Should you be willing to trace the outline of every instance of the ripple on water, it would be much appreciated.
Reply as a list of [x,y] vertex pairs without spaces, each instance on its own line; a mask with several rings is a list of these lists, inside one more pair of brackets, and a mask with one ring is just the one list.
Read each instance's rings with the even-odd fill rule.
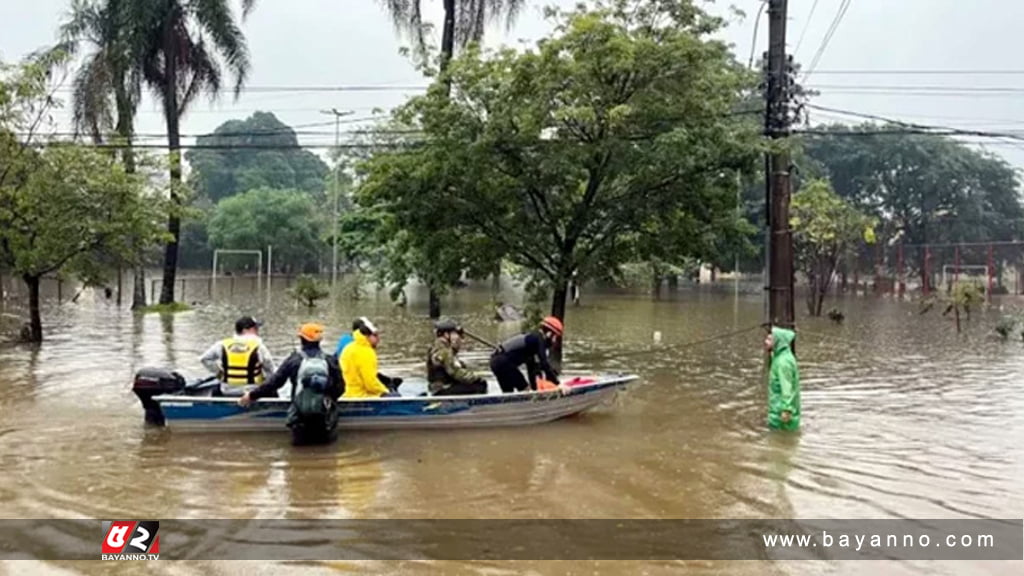
[[[294,346],[294,326],[312,317],[328,324],[328,349],[356,315],[370,315],[387,330],[381,346],[382,370],[418,373],[430,338],[430,321],[413,312],[373,300],[304,312],[278,302],[267,307],[242,298],[175,317],[135,316],[98,303],[48,310],[49,339],[39,348],[15,347],[0,350],[0,501],[10,515],[158,516],[167,518],[506,517],[967,517],[1024,510],[1024,442],[1024,350],[977,337],[990,329],[996,316],[979,316],[960,339],[941,320],[913,314],[913,306],[858,297],[836,302],[848,317],[843,327],[801,318],[797,349],[803,381],[803,426],[799,435],[766,434],[764,365],[757,331],[696,346],[683,345],[759,323],[763,309],[757,299],[732,300],[709,292],[668,297],[658,303],[639,297],[592,295],[591,303],[570,310],[568,368],[629,372],[642,376],[611,407],[551,425],[511,430],[378,433],[345,433],[333,447],[293,449],[285,433],[199,436],[144,429],[127,382],[142,365],[173,366],[190,375],[202,372],[195,359],[209,344],[225,336],[237,314],[254,312],[265,319],[264,336],[279,359]],[[484,312],[488,295],[461,292],[449,304],[450,312],[490,341],[506,337],[514,328],[491,323]],[[484,371],[488,352],[474,347],[465,357]]]

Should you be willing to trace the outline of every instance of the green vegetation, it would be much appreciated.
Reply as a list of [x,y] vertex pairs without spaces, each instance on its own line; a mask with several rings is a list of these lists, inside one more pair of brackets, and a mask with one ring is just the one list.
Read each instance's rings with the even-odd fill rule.
[[297,278],[295,286],[289,288],[289,294],[295,299],[304,305],[308,308],[312,308],[316,306],[317,301],[327,298],[330,294],[328,287],[312,276],[306,275],[302,275]]
[[[69,57],[79,56],[85,46],[90,50],[84,57],[84,62],[74,73],[72,103],[73,120],[76,131],[88,134],[95,143],[112,142],[128,145],[133,141],[135,118],[141,97],[142,75],[138,60],[133,60],[133,39],[126,32],[125,24],[130,15],[124,5],[116,0],[92,3],[79,1],[73,2],[67,19],[61,26],[59,35],[61,39],[54,53],[63,53]],[[133,308],[144,306],[146,302],[145,264],[148,247],[139,239],[132,239],[136,249],[127,263],[134,264]],[[126,172],[130,174],[136,171],[135,153],[129,145],[119,151]],[[68,60],[61,59],[63,65]]]
[[920,313],[925,314],[937,305],[944,310],[942,314],[943,318],[953,312],[958,335],[962,331],[961,320],[962,313],[969,321],[972,309],[979,309],[985,302],[984,288],[976,282],[961,281],[955,283],[948,294],[939,293],[928,297],[922,300]]
[[[334,245],[347,274],[337,294],[361,299],[363,280],[373,277],[399,301],[412,279],[427,285],[430,315],[440,316],[440,297],[466,280],[490,277],[506,266],[527,289],[526,306],[533,324],[541,315],[565,316],[568,283],[597,281],[646,288],[709,264],[721,269],[761,270],[764,200],[758,80],[719,38],[724,21],[704,13],[695,0],[590,0],[568,11],[547,9],[553,32],[530,48],[484,50],[478,45],[488,22],[512,22],[526,4],[523,0],[446,0],[440,47],[429,46],[419,0],[381,2],[396,26],[412,42],[418,66],[433,83],[427,92],[410,99],[367,135],[331,152],[333,168],[299,144],[296,133],[269,111],[224,123],[187,154],[190,180],[182,183],[179,122],[203,93],[216,95],[227,82],[239,93],[250,69],[245,39],[228,0],[73,0],[56,45],[23,66],[0,69],[0,269],[29,282],[51,272],[93,284],[120,269],[136,269],[135,307],[146,303],[144,265],[156,261],[161,243],[164,268],[161,304],[172,304],[178,264],[208,269],[214,248],[261,249],[272,244],[277,273],[322,273]],[[809,282],[808,312],[820,316],[833,276],[894,266],[886,246],[1007,240],[1024,236],[1024,216],[1017,175],[1005,162],[945,135],[900,133],[875,124],[829,126],[787,141],[795,165],[791,220],[797,269]],[[170,153],[162,168],[171,178],[155,178],[154,159],[133,149],[137,110],[144,87],[154,92],[164,116]],[[70,105],[76,134],[72,142],[57,142],[50,117],[55,74],[73,65]],[[969,316],[982,297],[978,286],[964,282],[923,305]],[[329,294],[314,277],[302,277],[292,294],[309,307]],[[906,254],[905,270],[925,277],[924,249]],[[995,266],[1024,264],[1022,256],[1001,256]],[[960,251],[965,263],[978,261],[979,251]],[[999,331],[1008,338],[1018,327],[1003,322]],[[256,2],[242,0],[243,18]],[[81,141],[104,144],[102,153]],[[41,338],[40,320],[30,336]]]
[[[734,118],[739,91],[748,87],[749,76],[733,59],[726,46],[710,37],[721,25],[685,0],[651,3],[601,2],[566,13],[552,12],[557,32],[526,53],[509,49],[487,54],[472,46],[450,63],[446,77],[457,97],[449,99],[445,88],[439,85],[397,110],[392,125],[421,130],[425,137],[413,148],[377,153],[362,166],[366,177],[358,193],[361,204],[385,210],[416,245],[427,245],[433,272],[445,280],[462,265],[484,264],[491,271],[496,253],[537,274],[552,291],[551,313],[564,318],[568,281],[574,272],[591,278],[624,262],[659,257],[670,263],[709,251],[722,236],[740,236],[745,228],[735,217],[735,186],[717,176],[724,170],[753,170],[756,149],[755,130]],[[447,248],[461,247],[441,259]]]
[[[487,23],[503,19],[510,27],[526,4],[526,0],[448,0],[443,3],[444,14],[440,55],[442,67],[453,57],[457,48],[464,48],[472,43],[482,41]],[[425,37],[430,27],[422,20],[423,4],[422,0],[383,0],[382,4],[391,17],[396,28],[410,36],[414,44],[413,49],[418,56],[426,57],[430,50]]]
[[192,310],[191,306],[180,302],[174,302],[169,304],[156,304],[150,305],[140,308],[140,312],[148,314],[150,313],[163,314],[172,314],[190,311]]
[[[240,91],[249,72],[249,59],[245,38],[236,23],[229,0],[210,0],[202,2],[186,2],[182,0],[166,0],[158,3],[124,3],[131,14],[122,24],[132,39],[132,50],[126,56],[139,65],[145,82],[159,97],[166,125],[170,155],[170,200],[179,209],[169,211],[168,230],[171,238],[166,245],[160,304],[173,303],[181,223],[181,208],[187,204],[183,186],[180,150],[180,120],[197,97],[204,92],[216,96],[222,84],[225,66],[233,78],[236,97]],[[253,8],[255,0],[242,0],[243,16]]]
[[[190,183],[198,196],[207,198],[216,204],[222,200],[255,189],[283,189],[303,191],[319,199],[323,198],[329,168],[316,154],[300,147],[295,132],[269,112],[257,112],[245,120],[231,120],[220,125],[211,135],[198,137],[196,144],[220,148],[190,150],[184,155],[191,168]],[[229,148],[232,146],[250,146],[247,148]]]
[[[1024,232],[1024,213],[1019,196],[1019,180],[1013,168],[1001,159],[945,136],[918,134],[864,134],[886,129],[874,123],[855,126],[830,126],[826,135],[807,137],[804,143],[808,159],[805,172],[817,173],[828,178],[838,194],[878,222],[876,232],[882,244],[894,239],[910,244],[980,242],[1019,238]],[[924,275],[924,250],[918,252],[919,262],[907,261],[908,270]]]
[[115,157],[87,147],[57,143],[40,136],[41,119],[51,111],[55,103],[48,91],[48,74],[56,52],[18,67],[0,66],[0,167],[0,264],[26,283],[29,293],[29,341],[40,342],[43,337],[40,304],[40,280],[47,274],[76,274],[88,283],[96,283],[107,270],[96,264],[106,259],[117,261],[129,260],[137,254],[138,246],[151,243],[161,238],[156,222],[163,216],[162,203],[144,195],[145,179],[137,174],[130,174]]
[[1002,340],[1006,341],[1012,336],[1018,336],[1024,341],[1024,329],[1021,328],[1022,320],[1019,315],[1008,315],[1002,317],[996,325],[995,330]]
[[805,183],[792,199],[790,223],[793,233],[795,264],[807,277],[810,287],[807,298],[808,313],[813,316],[820,316],[825,298],[830,288],[834,274],[841,258],[860,240],[874,243],[874,221],[837,195],[826,180],[813,180]]
[[315,270],[320,246],[319,232],[329,222],[318,211],[313,201],[307,193],[295,190],[267,189],[260,188],[223,199],[217,206],[208,223],[207,231],[210,245],[217,248],[234,249],[264,249],[268,245],[273,246],[274,258],[281,264],[277,267],[285,273]]

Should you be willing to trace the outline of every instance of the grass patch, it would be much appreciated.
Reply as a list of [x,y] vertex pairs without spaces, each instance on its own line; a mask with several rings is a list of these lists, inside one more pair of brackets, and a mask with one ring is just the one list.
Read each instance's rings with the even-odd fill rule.
[[174,302],[169,304],[156,304],[147,306],[140,309],[141,312],[145,314],[155,313],[162,314],[172,314],[182,312],[190,311],[193,309],[187,304],[178,302]]

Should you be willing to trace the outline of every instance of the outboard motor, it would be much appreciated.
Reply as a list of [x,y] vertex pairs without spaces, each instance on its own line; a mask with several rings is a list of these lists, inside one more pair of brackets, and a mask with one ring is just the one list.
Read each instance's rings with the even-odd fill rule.
[[185,388],[186,382],[183,376],[177,372],[156,368],[144,368],[136,372],[133,383],[133,390],[142,403],[145,413],[145,419],[147,423],[163,426],[165,422],[164,416],[159,404],[153,400],[155,396],[178,393]]

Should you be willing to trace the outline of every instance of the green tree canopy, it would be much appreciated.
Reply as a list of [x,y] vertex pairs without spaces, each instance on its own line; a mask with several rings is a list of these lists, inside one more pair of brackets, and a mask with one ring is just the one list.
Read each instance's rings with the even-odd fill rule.
[[[257,112],[245,120],[233,120],[223,123],[212,134],[196,139],[199,146],[250,146],[250,148],[218,148],[189,150],[185,156],[192,170],[190,177],[192,187],[197,194],[216,202],[243,192],[259,188],[296,189],[322,196],[329,168],[317,155],[300,147],[295,132],[269,112]],[[271,149],[252,148],[253,146],[275,147]]]
[[[22,278],[29,289],[30,337],[35,342],[43,339],[40,306],[40,280],[46,274],[74,273],[88,281],[98,281],[107,271],[97,264],[104,261],[134,262],[143,247],[162,239],[159,223],[166,215],[162,202],[144,194],[145,177],[129,173],[113,156],[88,147],[60,143],[37,136],[41,121],[55,104],[47,92],[45,65],[27,64],[17,69],[0,66],[0,226],[0,264]],[[27,130],[27,135],[15,137],[22,130]]]
[[839,261],[850,249],[861,241],[874,242],[874,220],[861,212],[837,194],[827,180],[813,180],[804,184],[792,198],[790,224],[793,231],[793,243],[796,268],[805,274],[811,287],[807,300],[809,315],[819,316]]
[[1000,158],[976,150],[954,139],[941,135],[877,133],[887,127],[874,124],[864,124],[856,126],[836,125],[827,128],[828,134],[805,137],[804,147],[810,160],[805,169],[829,178],[838,194],[866,213],[879,219],[879,238],[887,242],[898,240],[910,244],[980,242],[1019,239],[1024,229],[1024,214],[1019,195],[1019,179],[1013,168]]
[[273,256],[277,269],[288,272],[293,272],[316,268],[322,246],[321,231],[327,220],[321,216],[316,206],[307,193],[296,190],[280,190],[261,188],[221,200],[217,205],[214,215],[210,218],[207,229],[210,246],[214,248],[265,250],[268,245],[273,246]]
[[[494,247],[481,253],[504,253],[514,263],[538,272],[554,287],[553,314],[564,317],[566,287],[572,273],[657,256],[673,261],[702,252],[726,228],[740,226],[735,217],[735,188],[720,185],[720,172],[752,169],[755,156],[754,131],[734,120],[741,90],[749,86],[749,75],[734,61],[727,46],[711,37],[722,25],[688,0],[631,1],[607,0],[566,13],[552,12],[557,25],[554,35],[527,51],[507,49],[486,54],[472,47],[450,63],[451,99],[440,84],[397,111],[396,124],[421,129],[425,136],[413,148],[377,155],[363,166],[366,176],[361,195],[392,213],[403,228],[417,235],[427,230],[442,230],[470,243],[487,239]],[[661,244],[644,241],[652,231],[664,230],[673,225],[673,237]]]

